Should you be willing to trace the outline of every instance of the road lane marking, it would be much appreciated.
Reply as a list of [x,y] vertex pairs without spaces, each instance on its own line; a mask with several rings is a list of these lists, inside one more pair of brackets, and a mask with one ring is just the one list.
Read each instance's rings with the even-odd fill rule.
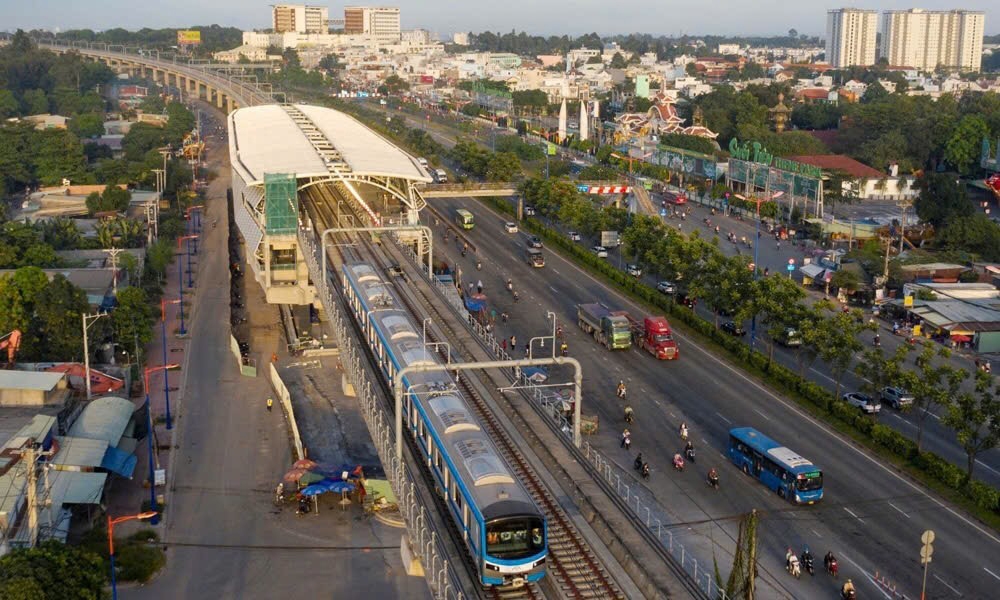
[[[993,542],[1000,545],[1000,538],[972,521],[947,505],[925,489],[913,483],[899,474],[882,462],[856,447],[845,438],[834,431],[829,424],[820,421],[807,413],[796,404],[792,403],[760,384],[750,377],[706,349],[692,337],[680,334],[675,330],[674,335],[730,373],[741,379],[764,395],[781,404],[787,409],[840,443],[845,450],[855,453],[859,458],[872,464],[920,495],[929,499],[940,508]],[[553,256],[564,262],[581,276],[600,286],[609,296],[613,296],[629,307],[641,313],[641,308],[637,302],[623,295],[612,286],[602,282],[566,258],[554,252]],[[498,214],[494,210],[483,204],[485,210]]]
[[753,410],[764,418],[769,421],[771,419],[768,417],[762,412],[756,409],[753,409]]
[[821,534],[814,529],[811,529],[811,530],[813,534],[820,538],[824,537]]
[[888,600],[893,600],[890,596],[863,568],[841,552],[841,558],[849,562],[856,567],[873,586]]
[[909,515],[896,506],[891,502],[888,502],[889,505],[897,511],[904,515],[907,519],[911,518]]
[[557,289],[552,286],[549,286],[549,287],[553,292],[554,293],[558,295],[559,293]]
[[946,582],[936,574],[933,574],[933,577],[960,597],[962,596],[961,592],[960,592]]
[[991,467],[980,460],[976,459],[975,463],[995,473],[1000,474],[1000,471]]
[[557,270],[553,268],[552,267],[551,271],[558,275],[560,275],[560,272]]
[[845,507],[844,506],[844,510],[850,514],[852,516],[864,524],[864,520],[859,517],[853,512],[849,509]]
[[999,576],[987,568],[985,567],[983,567],[984,570],[992,576],[997,579],[1000,580],[1000,576]]
[[732,421],[723,416],[722,414],[716,411],[716,413],[715,413],[718,417],[724,421],[729,424],[732,424]]

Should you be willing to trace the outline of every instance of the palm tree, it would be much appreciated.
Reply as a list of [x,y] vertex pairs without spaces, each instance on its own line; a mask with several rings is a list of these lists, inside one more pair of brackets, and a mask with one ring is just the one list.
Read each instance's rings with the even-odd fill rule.
[[114,221],[103,221],[97,225],[96,229],[98,244],[105,249],[110,249],[116,247],[116,229],[114,225]]

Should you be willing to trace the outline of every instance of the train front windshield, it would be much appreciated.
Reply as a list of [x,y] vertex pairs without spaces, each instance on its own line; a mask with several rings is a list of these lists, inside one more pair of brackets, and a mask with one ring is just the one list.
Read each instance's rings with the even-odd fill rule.
[[487,526],[487,537],[486,554],[492,557],[509,560],[536,555],[545,548],[544,527],[542,519],[535,517],[517,517],[489,522]]

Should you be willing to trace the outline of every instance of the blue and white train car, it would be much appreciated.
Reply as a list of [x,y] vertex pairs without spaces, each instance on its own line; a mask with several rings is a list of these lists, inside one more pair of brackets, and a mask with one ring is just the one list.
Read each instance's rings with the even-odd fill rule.
[[[407,392],[403,401],[404,425],[416,441],[421,453],[477,567],[481,583],[486,586],[518,586],[539,580],[544,576],[547,551],[546,519],[471,413],[452,376],[445,371],[409,374],[401,381]],[[408,366],[439,363],[434,351],[424,348],[421,330],[404,309],[388,284],[370,264],[360,263],[343,266],[343,286],[347,299],[380,368],[391,384],[395,373]]]

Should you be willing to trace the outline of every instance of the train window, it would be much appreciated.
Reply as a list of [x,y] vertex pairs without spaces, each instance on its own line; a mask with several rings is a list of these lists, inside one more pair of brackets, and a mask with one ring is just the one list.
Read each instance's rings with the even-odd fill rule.
[[516,517],[492,521],[487,526],[487,554],[493,557],[511,559],[529,556],[536,554],[544,548],[544,538],[542,522],[538,517]]

